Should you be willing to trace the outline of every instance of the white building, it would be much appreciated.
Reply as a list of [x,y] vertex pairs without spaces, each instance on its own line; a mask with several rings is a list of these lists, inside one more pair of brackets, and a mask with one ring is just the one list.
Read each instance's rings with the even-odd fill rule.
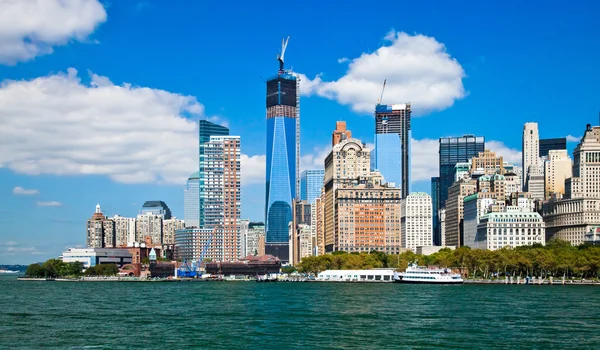
[[545,178],[545,196],[547,200],[553,196],[557,198],[562,198],[565,192],[565,180],[572,177],[572,161],[568,154],[567,150],[550,150],[548,153],[548,158],[545,164],[544,174]]
[[492,211],[491,208],[496,203],[496,199],[492,198],[479,198],[477,193],[464,198],[463,240],[464,246],[468,246],[472,248],[480,248],[485,249],[485,247],[479,247],[476,240],[479,221],[480,223],[480,218]]
[[200,175],[198,171],[189,177],[186,183],[184,190],[184,219],[186,227],[200,227]]
[[100,264],[115,264],[120,267],[124,265],[132,262],[132,254],[127,249],[109,248],[70,248],[63,252],[61,258],[64,263],[77,262],[82,262],[85,268],[86,268]]
[[121,247],[132,246],[136,239],[136,219],[134,218],[123,217],[118,215],[111,218],[114,223],[115,229],[116,243],[116,247]]
[[600,126],[592,127],[588,124],[584,135],[580,142],[573,152],[574,160],[572,171],[572,178],[566,181],[565,198],[600,198]]
[[538,164],[529,166],[529,169],[527,177],[528,191],[531,195],[534,200],[544,200],[545,196],[545,185],[544,172],[543,167]]
[[138,214],[136,221],[136,242],[146,242],[146,237],[150,237],[153,244],[162,244],[162,224],[163,220],[161,215],[157,215],[150,213],[143,214]]
[[401,239],[402,247],[411,249],[415,249],[420,246],[433,246],[433,233],[432,222],[433,218],[432,211],[432,202],[431,198],[428,194],[420,192],[415,192],[408,195],[401,203]]
[[446,210],[447,209],[443,208],[439,210],[439,223],[441,239],[441,246],[446,246]]
[[[261,222],[250,222],[246,225],[242,225],[243,229],[244,245],[243,257],[250,255],[259,255],[264,254],[265,225]],[[263,247],[260,246],[263,241]]]
[[373,269],[369,270],[327,270],[318,274],[316,280],[323,282],[393,282],[395,270],[393,269]]
[[523,190],[528,190],[527,183],[529,171],[529,167],[533,165],[538,165],[539,161],[539,139],[538,124],[534,122],[530,122],[524,124],[522,139],[522,164],[524,173],[523,176],[524,181],[523,186]]
[[546,241],[545,226],[543,219],[537,212],[528,212],[521,208],[515,207],[506,207],[506,212],[494,212],[484,215],[480,220],[477,233],[476,242],[477,247],[482,249],[495,250],[505,247],[509,247],[514,248],[519,246],[530,245],[537,243],[544,245]]
[[185,222],[174,217],[172,218],[163,220],[163,224],[162,231],[163,234],[162,239],[162,244],[174,244],[175,240],[175,232],[186,227]]

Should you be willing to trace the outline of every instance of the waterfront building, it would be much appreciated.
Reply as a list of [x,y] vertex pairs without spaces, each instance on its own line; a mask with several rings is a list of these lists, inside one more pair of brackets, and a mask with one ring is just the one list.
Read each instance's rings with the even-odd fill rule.
[[316,245],[315,250],[316,250],[315,255],[321,255],[325,254],[325,233],[324,210],[324,206],[321,197],[320,197],[315,200],[314,207],[314,211],[315,215],[310,217],[315,220]]
[[186,183],[184,190],[184,219],[186,227],[200,227],[200,172],[196,172],[190,176]]
[[323,186],[324,176],[325,172],[324,169],[313,169],[311,170],[305,170],[301,173],[300,198],[302,200],[306,200],[310,204],[314,203],[315,199],[321,196],[321,190]]
[[562,198],[565,192],[565,180],[572,177],[572,168],[573,164],[571,159],[568,155],[567,150],[549,150],[547,156],[547,160],[544,165],[545,191],[545,199],[549,199],[553,197],[558,199]]
[[346,122],[344,121],[337,121],[336,124],[336,128],[332,133],[332,147],[337,144],[341,142],[342,140],[352,138],[352,134],[350,130],[347,130]]
[[409,192],[410,180],[410,154],[411,132],[411,107],[410,103],[403,104],[383,105],[378,103],[375,112],[375,130],[374,165],[373,169],[379,171],[386,182],[392,183],[402,191],[402,198],[406,198]]
[[264,223],[260,222],[247,222],[242,229],[243,233],[242,235],[244,242],[243,246],[245,248],[243,256],[256,255],[265,255],[264,248],[265,230]]
[[431,186],[432,208],[432,241],[434,245],[442,245],[437,239],[436,234],[440,229],[439,216],[439,212],[440,208],[438,207],[439,203],[440,190],[439,186],[439,182],[440,178],[438,177],[431,177]]
[[446,210],[447,209],[443,208],[439,210],[439,227],[441,236],[440,241],[440,246],[446,246],[446,240],[445,242],[446,236]]
[[255,256],[250,255],[234,262],[210,262],[206,264],[206,273],[215,275],[234,276],[261,276],[267,274],[275,274],[279,273],[282,265],[280,259],[271,255],[266,255]]
[[399,254],[402,248],[401,235],[401,193],[400,189],[377,183],[368,182],[360,184],[343,184],[336,190],[333,201],[334,211],[326,206],[325,213],[333,213],[333,227],[325,229],[326,251],[367,252],[374,250],[380,251],[390,254]]
[[478,226],[481,217],[493,211],[493,207],[497,204],[497,200],[494,198],[480,198],[478,193],[477,193],[464,197],[463,204],[463,225],[464,245],[473,248],[479,248],[484,249],[487,247],[478,247],[477,234]]
[[175,232],[182,229],[186,227],[185,222],[174,217],[170,219],[163,220],[162,225],[163,225],[162,230],[163,237],[162,238],[162,244],[171,245],[175,243]]
[[576,198],[574,199],[556,200],[551,200],[545,203],[542,208],[542,213],[546,226],[546,240],[556,238],[568,241],[575,246],[584,243],[586,239],[586,234],[595,227],[600,226],[600,198]]
[[162,227],[163,217],[160,215],[152,214],[152,212],[148,212],[144,214],[139,214],[136,219],[136,242],[146,242],[146,239],[148,236],[153,244],[161,244],[163,235],[162,232]]
[[266,225],[266,253],[277,257],[284,262],[289,261],[288,232],[288,224],[292,219],[292,200],[299,194],[300,180],[299,174],[300,130],[299,80],[296,75],[284,70],[284,53],[287,46],[287,41],[282,46],[282,54],[278,58],[280,64],[278,74],[274,77],[267,80],[266,113],[267,122],[266,179],[265,221]]
[[[288,229],[289,235],[288,244],[289,242],[290,263],[293,265],[297,264],[303,256],[301,251],[302,247],[301,235],[306,233],[307,229],[310,234],[311,216],[312,208],[308,201],[302,200],[294,200],[293,205],[293,210],[294,214],[293,219],[289,224]],[[302,225],[303,229],[300,229]]]
[[172,215],[170,209],[164,201],[146,201],[142,207],[140,214],[144,215],[147,214],[156,215],[161,216],[162,219],[170,219]]
[[421,192],[415,192],[408,195],[401,203],[401,237],[402,247],[411,249],[415,249],[420,246],[431,246],[433,243],[433,236],[432,221],[433,217],[432,210],[432,199],[428,194]]
[[549,157],[549,152],[552,150],[567,150],[566,142],[566,138],[552,138],[548,139],[539,139],[539,157]]
[[68,248],[61,256],[61,260],[66,263],[77,262],[83,263],[85,269],[87,268],[101,264],[115,264],[119,267],[122,267],[123,265],[132,263],[132,255],[127,249],[111,248]]
[[241,220],[241,153],[239,136],[210,136],[209,141],[205,143],[204,154],[205,163],[204,168],[204,208],[203,228],[213,229],[218,228],[224,235],[215,237],[216,249],[223,253],[218,260],[233,261],[242,256],[240,219]]
[[[455,181],[455,166],[459,163],[469,162],[474,157],[485,150],[485,138],[472,135],[464,135],[461,137],[444,137],[439,139],[439,196],[436,208],[440,209],[445,207],[448,196],[448,190]],[[442,240],[441,232],[437,231],[434,235],[434,245],[440,245]]]
[[543,220],[539,213],[535,212],[528,212],[521,208],[511,207],[507,207],[505,212],[493,212],[482,216],[478,225],[476,246],[482,249],[495,250],[507,247],[514,248],[525,245],[540,244],[545,245],[546,240],[545,225]]
[[544,200],[545,196],[545,183],[544,172],[543,167],[537,164],[529,166],[527,177],[527,185],[528,191],[532,196],[533,199],[540,200]]
[[86,244],[87,248],[102,248],[104,247],[111,248],[115,246],[115,238],[114,223],[103,214],[99,204],[97,204],[94,213],[91,218],[86,221]]
[[497,173],[502,174],[505,172],[504,165],[503,156],[496,156],[496,153],[489,150],[484,150],[484,152],[479,152],[477,156],[473,157],[471,161],[471,173],[478,173],[486,175],[493,175]]
[[203,258],[206,259],[218,261],[222,261],[224,255],[222,245],[218,247],[217,239],[222,238],[223,234],[221,229],[197,228],[184,228],[175,232],[174,258],[179,261],[197,261],[201,258],[203,250],[205,252]]
[[125,247],[134,243],[136,239],[136,219],[134,218],[123,217],[118,215],[116,215],[110,219],[114,222],[115,233],[116,247]]
[[529,122],[524,124],[522,139],[522,164],[524,172],[523,177],[524,182],[522,187],[525,191],[529,191],[528,188],[528,182],[529,178],[530,166],[535,165],[537,166],[539,162],[539,139],[538,124],[534,122]]
[[240,222],[240,232],[241,252],[242,256],[240,256],[240,258],[245,256],[248,255],[247,252],[247,239],[249,227],[249,222],[251,222],[247,219],[242,219]]
[[[199,130],[199,160],[198,183],[198,197],[199,201],[198,210],[198,221],[197,226],[195,221],[188,222],[187,218],[183,217],[189,227],[204,227],[205,223],[205,211],[206,205],[205,201],[208,196],[206,193],[206,186],[208,185],[207,174],[207,167],[209,167],[212,160],[206,159],[206,149],[211,140],[211,136],[229,136],[229,128],[205,120],[201,120],[198,122]],[[189,210],[195,210],[192,203]],[[189,197],[195,196],[192,192]],[[193,211],[188,214],[193,215]],[[192,187],[191,192],[195,191]]]
[[294,225],[293,222],[290,222],[288,227],[289,231],[289,248],[290,264],[295,265],[299,263],[303,258],[308,256],[312,256],[313,247],[312,244],[312,231],[310,225],[304,224]]
[[453,184],[448,190],[448,198],[446,204],[445,237],[443,245],[447,245],[459,247],[462,246],[462,240],[463,236],[462,231],[464,197],[473,194],[477,191],[477,180],[471,179],[461,179]]

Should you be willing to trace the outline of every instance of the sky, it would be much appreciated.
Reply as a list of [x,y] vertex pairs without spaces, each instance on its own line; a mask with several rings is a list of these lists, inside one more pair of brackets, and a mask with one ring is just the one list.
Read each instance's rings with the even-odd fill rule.
[[581,137],[587,123],[598,125],[600,68],[598,64],[600,28],[597,24],[600,3],[593,1],[507,1],[501,2],[385,1],[374,4],[351,0],[341,3],[324,1],[253,2],[231,1],[212,2],[192,1],[5,0],[0,2],[0,264],[27,264],[58,256],[65,248],[85,245],[85,223],[99,202],[105,215],[136,216],[145,200],[165,200],[176,217],[183,218],[183,186],[188,176],[197,170],[197,119],[207,119],[227,126],[242,139],[242,217],[257,221],[264,221],[265,135],[265,80],[276,74],[282,37],[290,37],[285,57],[286,66],[301,76],[301,169],[322,168],[336,120],[345,120],[354,137],[373,144],[374,124],[373,112],[384,79],[388,80],[382,103],[412,103],[412,191],[430,191],[430,178],[438,172],[438,137],[471,134],[486,137],[487,148],[520,165],[521,132],[524,122],[538,122],[541,138],[568,137],[570,152]]

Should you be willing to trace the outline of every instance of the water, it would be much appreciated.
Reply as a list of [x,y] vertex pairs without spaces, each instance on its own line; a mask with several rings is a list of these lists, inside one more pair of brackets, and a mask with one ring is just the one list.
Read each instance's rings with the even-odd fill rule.
[[414,348],[533,348],[537,349],[600,348],[600,286],[461,285],[453,286],[379,284],[213,282],[202,283],[36,282],[17,282],[14,276],[0,276],[0,348],[15,349],[128,349],[132,348],[149,349],[201,348],[214,349],[289,349],[312,348],[329,349]]

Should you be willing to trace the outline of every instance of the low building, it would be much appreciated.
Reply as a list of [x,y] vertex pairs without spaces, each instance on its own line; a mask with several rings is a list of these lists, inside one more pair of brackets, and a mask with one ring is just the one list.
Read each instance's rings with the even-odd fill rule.
[[317,281],[328,282],[394,282],[395,269],[371,269],[369,270],[327,270],[319,273],[316,279]]
[[269,274],[275,273],[279,273],[281,268],[281,260],[273,255],[251,256],[251,255],[234,262],[210,262],[206,264],[205,269],[208,274],[229,276],[234,275],[253,276]]
[[218,254],[215,254],[214,249],[214,229],[196,228],[185,228],[187,229],[176,230],[175,235],[174,258],[179,261],[197,261],[201,256],[202,252],[206,249],[204,258],[215,259]]
[[576,198],[578,199],[558,200],[554,200],[544,203],[542,210],[542,214],[546,225],[546,240],[556,238],[568,241],[575,246],[583,243],[587,240],[586,235],[594,228],[600,225],[600,199],[584,198]]
[[496,250],[505,247],[509,247],[514,248],[520,246],[536,244],[537,243],[545,245],[546,239],[545,225],[541,216],[536,212],[530,212],[518,207],[507,207],[505,212],[494,212],[484,215],[480,220],[475,241],[475,248],[492,250]]
[[70,248],[63,252],[61,259],[64,263],[74,262],[82,262],[85,268],[102,264],[115,264],[120,267],[126,264],[132,263],[132,255],[127,249],[113,248]]
[[434,254],[438,252],[442,249],[448,248],[449,249],[454,250],[457,248],[454,246],[425,246],[421,247],[417,247],[415,252],[420,255],[424,255],[426,256]]
[[600,245],[600,226],[594,226],[586,233],[585,238],[585,243],[596,245]]

